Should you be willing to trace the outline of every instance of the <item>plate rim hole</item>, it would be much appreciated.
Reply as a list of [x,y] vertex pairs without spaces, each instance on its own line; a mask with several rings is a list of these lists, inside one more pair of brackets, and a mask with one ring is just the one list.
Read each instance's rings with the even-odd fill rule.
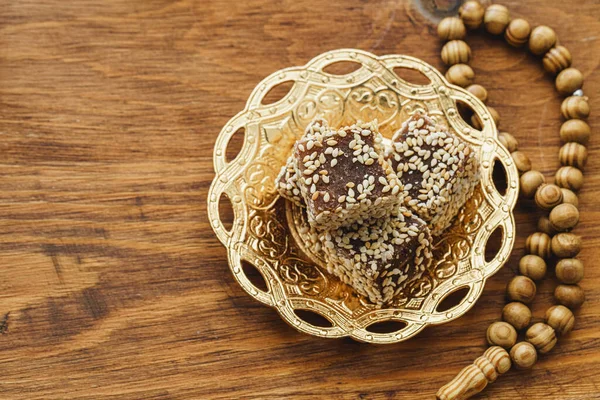
[[330,75],[337,76],[345,76],[350,75],[362,68],[362,63],[356,61],[346,60],[340,60],[331,63],[322,68],[322,72]]
[[389,320],[375,322],[365,327],[368,332],[378,334],[386,334],[395,333],[405,329],[408,325],[407,321],[395,319],[391,319]]
[[295,84],[294,80],[289,79],[279,82],[268,90],[263,96],[260,103],[264,106],[268,106],[277,103],[283,99],[292,91]]
[[[484,258],[486,263],[490,263],[496,258],[502,247],[504,242],[504,227],[498,224],[488,237],[485,245],[484,252]],[[490,249],[489,245],[493,246]]]
[[225,162],[229,163],[235,160],[239,155],[243,147],[245,141],[246,129],[242,126],[235,131],[230,137],[227,143],[225,151]]
[[508,175],[505,167],[502,161],[497,157],[495,157],[492,163],[491,175],[491,179],[494,187],[499,194],[503,197],[505,196],[508,188]]
[[408,66],[397,66],[393,68],[394,74],[400,79],[405,82],[412,85],[421,87],[430,86],[432,83],[431,79],[428,77],[421,71],[417,69],[406,67]]
[[448,311],[452,309],[460,304],[467,298],[471,291],[471,288],[468,286],[462,286],[457,288],[451,292],[444,295],[442,299],[437,303],[435,310],[438,313],[443,313]]
[[248,260],[242,259],[241,262],[241,268],[245,276],[250,282],[255,289],[262,292],[267,293],[269,292],[269,288],[266,280],[264,276],[256,266]]
[[294,313],[296,317],[305,322],[313,326],[321,328],[330,328],[334,327],[334,323],[327,317],[316,310],[312,309],[302,308],[294,308]]
[[456,108],[462,120],[470,127],[475,130],[480,131],[475,125],[472,121],[472,117],[475,115],[475,111],[473,107],[468,103],[460,99],[456,99]]
[[229,232],[231,231],[235,217],[235,213],[232,202],[227,193],[223,192],[219,197],[218,202],[218,206],[219,218],[224,228]]

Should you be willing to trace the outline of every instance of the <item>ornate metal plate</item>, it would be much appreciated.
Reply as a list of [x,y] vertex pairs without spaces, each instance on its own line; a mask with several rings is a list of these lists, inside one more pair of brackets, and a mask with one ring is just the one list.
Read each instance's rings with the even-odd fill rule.
[[[486,279],[497,271],[507,259],[514,244],[515,225],[512,212],[518,194],[518,174],[509,154],[497,139],[495,125],[485,106],[468,92],[447,82],[440,72],[424,62],[412,57],[397,55],[379,57],[363,51],[344,48],[319,55],[303,67],[288,68],[274,73],[259,84],[251,94],[245,109],[227,123],[216,141],[214,152],[215,177],[208,195],[208,217],[218,238],[227,248],[230,267],[234,277],[248,294],[259,301],[276,309],[287,323],[299,330],[316,336],[334,338],[349,336],[360,341],[374,343],[393,343],[409,339],[430,324],[441,324],[459,317],[472,307],[482,292]],[[301,212],[279,197],[274,186],[275,177],[291,152],[292,145],[301,135],[305,127],[317,114],[324,115],[333,125],[358,119],[367,120],[377,118],[383,135],[389,137],[410,114],[419,110],[424,111],[468,141],[479,154],[481,165],[481,185],[459,214],[451,228],[435,240],[435,259],[429,272],[420,280],[407,286],[391,307],[379,308],[327,273],[319,254],[309,254],[298,233],[298,227],[306,223]],[[457,111],[457,100],[469,105],[483,122],[482,131],[475,130],[463,120]],[[274,87],[286,81],[293,81],[293,87],[281,100],[269,105],[263,104],[263,97]],[[219,214],[219,203],[223,195],[230,199],[235,213],[231,230],[225,229]],[[406,81],[395,74],[393,68],[405,68],[419,71],[429,79],[430,84],[418,85]],[[254,265],[264,277],[268,289],[264,292],[253,285],[242,268],[243,260]],[[225,156],[229,140],[241,128],[245,130],[244,143],[236,158],[228,162]],[[494,162],[500,162],[506,171],[507,188],[504,194],[498,193],[491,179]],[[496,229],[502,229],[502,245],[492,260],[485,260],[485,244]],[[358,63],[360,67],[349,74],[337,75],[323,71],[328,65],[342,61]],[[332,324],[328,327],[317,326],[298,317],[297,309],[308,310],[324,316]],[[437,310],[442,300],[452,293],[464,288],[468,288],[468,294],[454,307],[441,311]],[[369,330],[370,326],[383,321],[401,321],[405,326],[393,332],[377,333]]]

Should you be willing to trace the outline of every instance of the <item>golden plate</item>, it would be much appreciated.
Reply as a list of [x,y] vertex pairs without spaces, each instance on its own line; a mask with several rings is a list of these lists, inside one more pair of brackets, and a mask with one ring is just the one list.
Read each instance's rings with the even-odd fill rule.
[[[409,339],[430,324],[441,324],[459,317],[471,308],[479,297],[487,278],[499,270],[508,257],[514,243],[515,224],[512,212],[518,193],[518,173],[507,150],[498,142],[496,127],[486,107],[475,97],[463,89],[449,84],[435,68],[416,58],[400,55],[378,56],[359,50],[343,49],[328,52],[316,57],[305,66],[284,69],[269,76],[254,89],[244,110],[226,124],[216,142],[214,152],[215,178],[209,190],[208,203],[209,220],[218,238],[227,247],[229,264],[235,278],[245,291],[258,301],[275,308],[286,322],[300,331],[321,337],[334,338],[349,336],[360,341],[374,343],[393,343]],[[365,120],[378,119],[382,134],[389,138],[409,115],[420,110],[425,111],[440,123],[444,123],[473,146],[481,160],[481,183],[474,195],[462,209],[451,228],[434,241],[434,261],[429,272],[416,282],[409,284],[390,307],[379,308],[327,273],[320,256],[308,252],[298,233],[298,227],[306,223],[300,210],[279,197],[274,186],[275,177],[291,152],[292,145],[302,134],[305,127],[316,115],[323,115],[333,125],[360,119]],[[457,100],[469,105],[483,122],[483,130],[475,130],[463,120],[457,111]],[[274,87],[290,80],[294,87],[280,100],[267,106],[262,103],[263,97]],[[228,142],[241,127],[245,132],[243,145],[236,158],[228,162],[225,157]],[[223,195],[230,199],[234,213],[233,228],[226,230],[219,215],[219,204]],[[394,73],[394,68],[417,70],[429,79],[430,84],[420,85],[407,82]],[[485,245],[495,229],[502,229],[502,244],[493,259],[485,261]],[[252,264],[263,276],[268,289],[264,292],[253,285],[242,267],[242,260]],[[494,162],[501,162],[506,172],[507,188],[504,194],[499,193],[491,179]],[[358,63],[360,68],[343,76],[323,71],[328,65],[342,61]],[[447,310],[438,310],[440,304],[447,296],[465,287],[469,290],[460,303]],[[297,310],[308,310],[326,318],[332,326],[318,326],[301,318]],[[399,321],[406,325],[392,332],[382,333],[372,325],[384,321]]]

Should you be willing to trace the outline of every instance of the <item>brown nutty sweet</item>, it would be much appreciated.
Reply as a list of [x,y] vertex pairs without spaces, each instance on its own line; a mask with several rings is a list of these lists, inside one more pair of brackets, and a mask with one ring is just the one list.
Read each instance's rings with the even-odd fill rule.
[[510,352],[510,356],[514,365],[517,369],[524,370],[529,369],[533,367],[537,361],[537,352],[535,348],[531,343],[527,342],[520,342],[514,345]]
[[512,301],[517,301],[521,302],[525,304],[530,304],[535,297],[536,291],[536,286],[534,282],[529,278],[525,276],[515,276],[509,283],[507,287],[507,294],[508,298]]
[[579,204],[577,195],[572,191],[570,189],[562,188],[561,187],[561,191],[563,194],[563,203],[566,203],[571,204],[577,207],[578,207]]
[[512,158],[515,164],[515,165],[520,173],[524,173],[530,170],[531,170],[532,166],[531,162],[527,155],[523,152],[517,150],[517,151],[511,153]]
[[546,71],[551,74],[555,75],[566,68],[570,67],[572,61],[572,57],[569,51],[566,47],[562,46],[557,46],[552,48],[544,55],[543,60],[543,66]]
[[441,51],[441,57],[443,61],[446,65],[453,65],[462,63],[467,64],[471,56],[471,50],[468,44],[461,40],[451,40],[444,45]]
[[564,203],[557,206],[550,212],[549,216],[550,222],[557,232],[569,230],[573,228],[578,224],[579,220],[579,213],[578,209],[573,204]]
[[551,242],[551,248],[553,253],[556,257],[563,258],[571,258],[576,256],[580,252],[582,243],[581,237],[575,234],[571,233],[559,233],[552,237]]
[[488,327],[486,335],[487,340],[489,345],[496,345],[508,349],[512,347],[516,343],[517,337],[517,333],[514,327],[506,322],[498,321],[493,323]]
[[525,249],[528,254],[534,254],[539,256],[544,259],[548,259],[551,254],[551,240],[550,236],[545,233],[540,232],[536,232],[527,237],[525,245]]
[[557,279],[566,284],[575,284],[579,282],[583,279],[584,275],[584,268],[583,264],[580,260],[573,258],[563,258],[556,264],[555,271]]
[[541,232],[545,233],[551,236],[555,234],[557,232],[556,231],[552,226],[548,217],[546,216],[541,216],[538,220],[537,226],[537,230]]
[[558,186],[553,184],[544,184],[539,186],[535,194],[535,201],[537,205],[540,209],[546,210],[550,210],[562,202],[563,198],[563,194]]
[[502,34],[508,25],[510,21],[510,14],[508,8],[502,5],[498,4],[492,4],[485,10],[484,17],[484,23],[486,30],[490,33],[494,35],[498,35]]
[[480,100],[484,103],[486,103],[488,96],[487,90],[482,86],[478,84],[472,84],[465,89],[474,95]]
[[521,330],[527,327],[531,321],[532,315],[531,311],[528,306],[520,302],[510,302],[504,306],[502,313],[502,319],[510,324],[517,330]]
[[468,29],[476,29],[482,24],[485,10],[481,4],[477,1],[466,1],[459,9],[459,15]]
[[551,326],[540,322],[533,325],[527,330],[526,335],[528,342],[535,346],[535,347],[540,354],[545,354],[552,350],[556,344],[557,340],[554,330]]
[[584,96],[569,96],[562,101],[561,108],[561,113],[564,119],[585,119],[589,116],[590,112],[590,108],[588,102],[588,97]]
[[520,178],[520,190],[522,195],[526,198],[533,198],[539,186],[545,183],[545,177],[540,171],[531,170],[524,173]]
[[526,20],[519,18],[511,20],[508,25],[505,32],[505,39],[511,46],[515,47],[519,47],[527,43],[529,36],[531,32],[531,26]]
[[465,87],[473,83],[475,77],[475,73],[469,65],[465,64],[455,64],[449,68],[445,75],[447,80],[451,83],[463,87]]
[[543,25],[533,28],[529,37],[529,48],[532,53],[536,55],[541,55],[545,53],[550,49],[556,44],[557,38],[556,34],[552,28]]
[[567,285],[561,284],[556,287],[554,294],[554,296],[558,303],[565,306],[572,310],[579,308],[585,301],[585,294],[582,288],[578,285]]
[[547,268],[546,262],[540,256],[529,254],[522,257],[519,262],[519,272],[523,275],[528,277],[534,280],[540,280],[544,278],[546,274]]
[[559,151],[559,160],[563,166],[572,166],[577,168],[583,170],[587,162],[588,154],[586,147],[578,143],[574,142],[569,142],[564,144]]
[[574,167],[568,166],[563,166],[557,170],[555,177],[555,184],[562,188],[566,188],[575,192],[579,191],[583,185],[583,173],[578,169]]
[[545,320],[548,325],[553,328],[556,334],[562,336],[568,334],[572,330],[574,326],[575,320],[574,316],[571,310],[566,307],[562,305],[557,305],[549,308],[546,312],[545,316]]
[[584,145],[588,142],[591,132],[590,126],[586,122],[582,120],[576,119],[566,120],[561,126],[560,131],[560,137],[563,142],[576,142]]
[[555,85],[558,92],[562,95],[568,96],[572,95],[575,91],[581,88],[583,84],[583,76],[581,72],[577,69],[573,68],[566,68],[560,72],[556,78]]
[[440,21],[437,27],[437,31],[439,38],[443,40],[447,40],[464,39],[466,35],[466,28],[463,22],[460,18],[456,17],[446,17]]
[[516,138],[511,134],[507,132],[501,132],[499,133],[498,134],[498,138],[500,142],[504,145],[509,152],[510,153],[512,153],[518,150],[518,142]]

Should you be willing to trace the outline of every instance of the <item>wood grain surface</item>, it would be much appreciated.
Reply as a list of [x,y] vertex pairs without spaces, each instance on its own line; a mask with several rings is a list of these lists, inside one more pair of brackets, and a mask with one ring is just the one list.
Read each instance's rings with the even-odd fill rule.
[[[410,53],[442,69],[434,24],[412,2],[397,0],[280,0],[180,0],[0,0],[0,399],[231,399],[236,398],[431,399],[438,389],[485,350],[485,327],[500,316],[506,281],[513,275],[526,236],[533,232],[536,216],[530,202],[517,206],[518,242],[509,264],[489,281],[478,304],[462,318],[446,325],[429,328],[410,342],[381,347],[349,341],[311,338],[285,325],[276,312],[250,299],[231,278],[224,247],[216,240],[207,220],[206,194],[213,175],[212,148],[221,127],[242,108],[253,87],[267,75],[286,66],[301,65],[325,50],[352,46],[379,54]],[[510,372],[480,395],[479,399],[600,399],[600,269],[597,263],[600,256],[600,139],[592,137],[585,184],[580,197],[582,221],[577,230],[584,238],[585,288],[587,301],[577,315],[576,329],[529,372]],[[514,133],[537,168],[550,177],[557,167],[560,99],[539,60],[481,32],[470,39],[477,81],[489,89],[491,105],[501,113],[501,129]],[[591,127],[599,127],[600,2],[596,1],[506,0],[513,15],[553,27],[585,76],[585,91],[591,98]],[[553,278],[541,284],[533,311],[538,319],[552,299]]]

